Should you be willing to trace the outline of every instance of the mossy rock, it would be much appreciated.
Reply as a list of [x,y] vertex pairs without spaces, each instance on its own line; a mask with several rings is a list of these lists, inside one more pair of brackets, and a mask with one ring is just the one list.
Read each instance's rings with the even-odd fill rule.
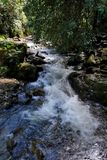
[[19,81],[18,81],[15,79],[4,78],[0,78],[0,105],[1,103],[0,108],[0,113],[2,113],[4,108],[7,109],[8,109],[14,105],[12,104],[17,104],[18,102],[18,93],[20,85]]
[[107,48],[104,48],[100,50],[102,53],[102,55],[107,56]]
[[37,68],[33,65],[29,63],[25,62],[21,63],[20,63],[18,67],[18,71],[19,69],[18,73],[18,77],[16,78],[27,81],[32,81],[36,80],[38,75],[37,72]]
[[73,72],[75,73],[71,73],[68,78],[70,83],[74,90],[78,93],[80,98],[83,100],[92,100],[101,104],[107,106],[107,79],[104,79],[100,77],[99,78],[96,76],[92,74],[88,74],[88,75],[81,73]]
[[95,65],[96,64],[95,57],[92,53],[87,60],[87,64],[91,65]]

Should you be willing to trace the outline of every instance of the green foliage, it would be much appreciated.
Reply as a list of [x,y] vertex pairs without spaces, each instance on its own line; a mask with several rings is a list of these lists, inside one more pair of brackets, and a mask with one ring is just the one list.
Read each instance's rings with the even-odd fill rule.
[[2,41],[6,40],[6,36],[4,35],[0,35],[0,41]]
[[[66,50],[72,46],[75,46],[76,41],[74,41],[75,36],[77,39],[80,35],[78,33],[78,37],[76,33],[79,28],[80,21],[81,19],[82,6],[83,1],[74,1],[74,3],[71,2],[73,1],[64,1],[66,0],[61,1],[57,0],[53,1],[41,0],[33,1],[35,0],[31,0],[27,2],[26,12],[27,11],[29,17],[29,21],[31,19],[34,29],[34,33],[37,40],[40,38],[42,38],[46,40],[52,41],[53,44],[59,48],[62,48],[62,50]],[[32,8],[30,11],[28,9],[29,7]],[[79,16],[80,18],[80,19],[78,18]],[[32,20],[31,18],[32,16]],[[74,18],[75,16],[75,20]]]
[[26,44],[21,43],[19,44],[8,41],[0,41],[0,76],[16,77],[17,79],[18,70],[18,66],[20,62],[21,64],[24,60],[24,58],[26,54]]
[[107,29],[107,1],[105,0],[101,0],[98,7],[98,21],[99,29],[102,30],[106,31]]
[[51,41],[53,44],[55,46],[61,50],[70,50],[71,48],[78,47],[84,49],[82,48],[92,47],[93,40],[92,40],[99,26],[99,22],[101,24],[103,17],[107,17],[107,8],[106,10],[107,5],[107,1],[105,0],[70,0],[72,1],[66,0],[35,0],[27,0],[26,6],[25,9],[27,15],[29,19],[29,25],[32,29],[33,33],[35,36],[36,40],[40,39],[40,38]]
[[21,0],[1,0],[0,3],[0,27],[1,31],[0,29],[0,34],[7,34],[12,37],[17,35],[22,36],[23,36],[23,32],[25,32],[26,25],[27,21],[27,19],[23,11],[24,3],[25,3],[24,0],[20,1]]

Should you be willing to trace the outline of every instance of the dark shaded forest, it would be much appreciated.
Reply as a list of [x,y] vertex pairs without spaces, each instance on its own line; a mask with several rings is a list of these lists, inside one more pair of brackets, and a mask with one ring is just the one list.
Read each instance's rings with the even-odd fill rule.
[[73,48],[77,47],[80,49],[85,49],[90,47],[91,48],[95,39],[96,35],[98,36],[102,33],[106,33],[107,29],[107,4],[106,0],[87,0],[73,1],[75,0],[67,1],[63,0],[61,1],[57,0],[53,1],[45,0],[35,0],[37,1],[32,0],[26,1],[28,0],[1,0],[0,5],[0,34],[3,35],[7,35],[10,37],[18,36],[22,36],[31,33],[34,35],[36,40],[43,39],[47,41],[51,41],[55,47],[56,47],[63,51],[68,51]]

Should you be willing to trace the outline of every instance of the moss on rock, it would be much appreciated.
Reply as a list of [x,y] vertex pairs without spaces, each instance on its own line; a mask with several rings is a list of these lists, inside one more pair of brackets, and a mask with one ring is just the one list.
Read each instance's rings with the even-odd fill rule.
[[27,62],[22,62],[24,63],[20,63],[18,67],[19,71],[18,73],[18,77],[16,78],[27,81],[32,81],[36,79],[37,77],[37,68],[33,65]]
[[79,94],[80,98],[84,100],[84,99],[88,100],[86,99],[92,100],[96,102],[101,103],[103,105],[107,106],[107,79],[99,77],[95,76],[97,75],[91,74],[86,74],[74,72],[70,74],[68,78],[71,85],[75,91]]

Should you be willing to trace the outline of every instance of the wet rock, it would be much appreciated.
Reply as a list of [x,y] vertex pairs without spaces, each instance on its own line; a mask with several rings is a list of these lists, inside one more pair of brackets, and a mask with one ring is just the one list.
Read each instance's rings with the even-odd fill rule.
[[76,54],[70,54],[70,58],[68,60],[67,64],[68,66],[77,65],[78,63],[76,59]]
[[44,50],[40,52],[43,54],[49,55],[48,54],[48,52]]
[[9,137],[6,143],[8,152],[9,152],[11,155],[14,148],[15,148],[17,144],[14,140],[14,138],[10,137]]
[[32,102],[33,108],[37,108],[35,109],[42,107],[43,103],[44,103],[44,99],[39,99],[35,100]]
[[107,106],[107,79],[102,77],[98,75],[98,76],[94,74],[90,74],[78,73],[74,72],[70,74],[68,78],[71,85],[78,94],[79,94],[80,98],[84,100],[84,99],[87,100],[87,99],[92,100],[101,104]]
[[100,70],[101,74],[102,72],[103,77],[107,77],[107,65],[103,65],[105,64],[101,65]]
[[80,64],[74,67],[74,71],[75,70],[79,71],[83,69],[83,63],[80,63]]
[[27,98],[32,99],[33,93],[33,91],[32,90],[28,91],[30,90],[26,91],[25,95],[26,95]]
[[27,81],[33,81],[37,79],[38,75],[37,68],[33,65],[27,62],[23,62],[22,64],[21,62],[19,66],[18,70],[19,68],[18,79],[19,79]]
[[27,88],[26,87],[24,99],[23,101],[20,101],[20,103],[25,104],[25,105],[31,103],[32,103],[33,106],[37,108],[37,107],[41,107],[44,101],[45,94],[45,90],[44,92],[43,88],[29,88],[31,89]]
[[37,142],[36,141],[32,141],[32,143],[31,150],[33,154],[37,157],[37,160],[44,160],[44,156],[45,157],[42,151],[42,150],[37,147]]
[[36,65],[38,72],[42,72],[43,70],[43,66],[41,65]]
[[17,128],[12,132],[14,137],[17,137],[15,136],[19,135],[23,133],[23,128],[19,127]]
[[1,103],[0,109],[8,109],[14,105],[12,104],[17,104],[18,102],[18,93],[17,95],[20,85],[19,81],[18,81],[15,79],[11,79],[1,78],[0,81],[0,105]]
[[35,96],[45,96],[45,93],[43,89],[34,89],[32,93],[34,97]]
[[86,73],[87,74],[100,73],[100,69],[101,68],[97,67],[90,66],[85,69]]
[[99,50],[101,51],[103,56],[106,56],[107,54],[107,48],[103,48]]
[[107,48],[102,48],[104,49],[100,49],[101,55],[101,63],[102,63],[106,64],[107,62]]
[[21,95],[18,95],[18,103],[22,105],[26,105],[30,103],[32,100],[32,96],[23,95],[25,96]]
[[4,102],[4,108],[6,109],[10,109],[13,105],[11,101],[7,102]]
[[81,52],[81,53],[77,55],[76,60],[77,58],[78,63],[81,63],[85,61],[86,57],[86,56],[84,52]]
[[67,64],[67,65],[71,66],[72,65],[76,66],[74,65],[78,65],[84,62],[86,58],[86,57],[84,52],[80,52],[82,53],[77,54],[79,53],[74,53],[70,54],[70,57]]
[[36,65],[41,65],[46,63],[43,58],[36,56],[29,56],[28,59],[31,64]]
[[36,57],[43,59],[44,59],[46,58],[42,55],[41,55],[39,51],[38,51],[36,55]]

